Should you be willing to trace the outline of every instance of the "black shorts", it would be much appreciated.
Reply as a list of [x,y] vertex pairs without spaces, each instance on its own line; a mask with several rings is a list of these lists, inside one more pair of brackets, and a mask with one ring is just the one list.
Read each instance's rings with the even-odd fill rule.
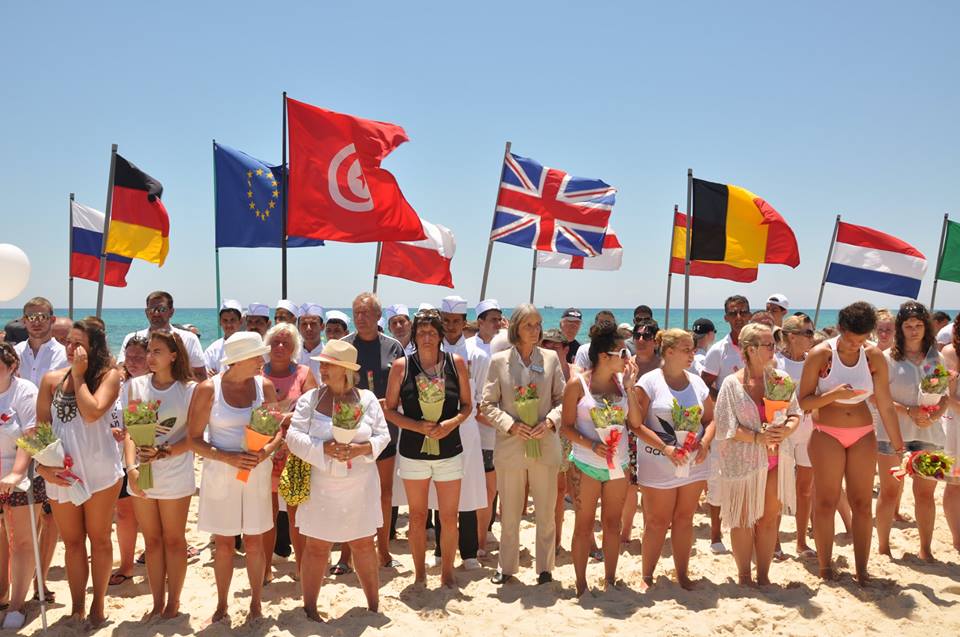
[[494,450],[483,449],[482,452],[484,471],[488,473],[495,471],[494,460]]
[[[16,507],[25,506],[29,504],[26,491],[13,491],[5,497],[0,497],[0,512],[9,507]],[[32,487],[34,499],[34,504],[46,504],[48,500],[45,489],[45,480],[39,476],[35,476],[32,483]]]

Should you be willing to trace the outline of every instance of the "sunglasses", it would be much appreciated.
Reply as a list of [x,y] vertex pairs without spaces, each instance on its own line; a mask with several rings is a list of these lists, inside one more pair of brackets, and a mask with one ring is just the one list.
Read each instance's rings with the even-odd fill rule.
[[798,335],[806,337],[813,337],[815,333],[813,329],[803,329],[805,330],[788,331],[784,329],[784,333]]
[[427,319],[432,318],[440,318],[440,312],[435,309],[425,309],[417,312],[414,316],[414,318],[423,318]]
[[770,351],[774,351],[775,347],[776,347],[775,343],[759,343],[755,345],[755,347],[768,349]]
[[726,312],[726,316],[733,318],[734,317],[748,317],[752,316],[753,312],[749,310],[740,310],[736,311],[732,311]]
[[914,303],[910,303],[905,305],[900,309],[899,314],[902,318],[906,318],[923,317],[927,315],[927,309],[922,305]]
[[168,312],[171,308],[165,305],[159,305],[147,308],[148,312],[156,314],[160,314]]
[[51,314],[41,313],[33,313],[25,316],[24,317],[25,320],[31,323],[39,323],[44,322],[49,320],[52,316]]
[[656,332],[652,331],[645,331],[639,332],[634,334],[634,339],[639,340],[650,341],[654,340],[656,336]]
[[612,357],[618,357],[622,359],[627,359],[630,355],[629,350],[625,348],[621,348],[617,350],[613,350],[605,352],[608,355]]

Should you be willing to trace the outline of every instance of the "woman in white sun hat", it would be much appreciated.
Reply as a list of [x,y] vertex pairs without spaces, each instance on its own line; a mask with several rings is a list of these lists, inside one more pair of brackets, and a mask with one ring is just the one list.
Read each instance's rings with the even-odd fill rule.
[[[227,609],[230,581],[232,577],[235,535],[244,534],[245,558],[251,593],[249,618],[261,617],[261,596],[264,570],[263,535],[273,527],[271,496],[271,463],[266,461],[281,442],[282,430],[258,453],[244,451],[245,432],[252,410],[264,403],[275,403],[277,399],[274,383],[260,375],[264,355],[270,351],[258,333],[246,331],[233,334],[224,344],[222,364],[226,371],[203,382],[196,388],[188,419],[190,443],[194,452],[204,458],[199,505],[198,530],[213,534],[216,548],[214,566],[217,583],[218,605],[212,621],[216,622],[228,617]],[[236,477],[239,470],[250,470],[248,481],[244,483]],[[209,428],[209,443],[204,438],[204,432]]]
[[[333,543],[349,543],[355,570],[367,599],[368,608],[375,612],[378,607],[379,591],[378,560],[373,538],[383,521],[380,503],[380,481],[375,459],[391,440],[380,403],[373,392],[356,388],[357,350],[350,344],[341,340],[328,341],[321,354],[313,358],[320,363],[321,386],[300,396],[286,439],[290,452],[311,464],[309,498],[299,506],[296,522],[302,535],[306,537],[304,564],[311,566],[302,570],[301,576],[305,613],[313,620],[320,621],[316,604]],[[341,405],[361,412],[351,441],[343,444],[334,439],[333,413]]]

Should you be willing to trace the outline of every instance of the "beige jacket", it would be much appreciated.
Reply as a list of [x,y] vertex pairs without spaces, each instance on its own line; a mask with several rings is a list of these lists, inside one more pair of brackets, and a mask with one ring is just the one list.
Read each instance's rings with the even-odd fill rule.
[[[523,439],[518,436],[511,436],[508,432],[515,422],[519,422],[514,399],[515,387],[524,383],[524,367],[515,347],[492,356],[480,408],[481,412],[498,431],[495,449],[495,463],[500,463],[525,460]],[[560,423],[564,383],[560,362],[555,352],[537,347],[533,351],[529,373],[529,380],[538,386],[540,420],[549,419],[555,428],[541,439],[541,462],[550,465],[559,465],[561,460],[561,445],[558,433]]]

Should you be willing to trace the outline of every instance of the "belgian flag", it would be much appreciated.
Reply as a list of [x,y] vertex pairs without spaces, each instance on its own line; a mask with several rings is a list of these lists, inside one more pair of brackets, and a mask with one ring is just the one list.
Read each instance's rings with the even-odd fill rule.
[[755,269],[760,263],[789,265],[794,268],[800,264],[799,250],[793,231],[780,214],[762,198],[741,187],[693,179],[692,232],[690,254],[692,260],[723,264],[739,269]]
[[[723,279],[744,283],[749,283],[755,281],[758,275],[758,269],[756,265],[749,267],[740,267],[719,261],[690,260],[690,275],[710,278]],[[685,275],[686,238],[686,229],[687,221],[686,214],[681,212],[674,212],[673,236],[671,249],[670,272],[674,274]]]
[[116,153],[115,157],[114,180],[112,186],[112,203],[106,251],[121,256],[140,259],[162,265],[169,250],[169,217],[161,199],[163,189],[161,183]]

